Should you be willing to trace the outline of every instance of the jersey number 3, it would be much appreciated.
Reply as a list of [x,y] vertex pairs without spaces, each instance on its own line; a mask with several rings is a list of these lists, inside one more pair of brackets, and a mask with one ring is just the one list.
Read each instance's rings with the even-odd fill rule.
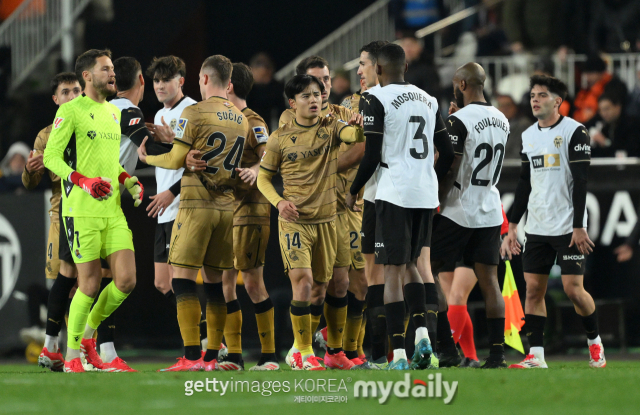
[[426,158],[428,155],[428,138],[424,133],[424,129],[426,122],[422,116],[411,116],[409,120],[410,123],[419,123],[418,127],[414,136],[413,139],[422,141],[423,151],[419,153],[415,147],[410,148],[410,154],[413,158],[421,160]]
[[[245,139],[244,137],[238,136],[232,148],[224,159],[223,164],[224,169],[231,172],[231,180],[236,178],[236,169],[240,164],[242,157],[244,147]],[[221,132],[215,132],[208,136],[206,146],[215,148],[203,154],[201,159],[205,161],[209,164],[209,161],[222,153],[226,147],[227,139],[225,135]],[[208,166],[205,171],[211,174],[215,174],[219,171],[219,167]],[[219,145],[216,147],[216,141],[219,141]]]

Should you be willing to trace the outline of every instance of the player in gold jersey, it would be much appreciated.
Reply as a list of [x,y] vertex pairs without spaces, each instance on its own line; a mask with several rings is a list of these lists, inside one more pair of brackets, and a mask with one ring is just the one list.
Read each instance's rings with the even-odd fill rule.
[[[232,63],[225,56],[215,55],[205,59],[199,74],[199,83],[203,101],[184,109],[176,127],[176,137],[171,152],[158,156],[147,156],[144,141],[138,150],[140,160],[148,164],[169,169],[177,169],[183,166],[190,149],[203,150],[202,159],[208,163],[203,173],[186,169],[181,182],[181,197],[178,214],[173,226],[169,262],[173,267],[172,287],[176,297],[179,324],[185,347],[185,356],[174,365],[161,371],[173,371],[214,370],[218,368],[217,357],[223,333],[227,311],[222,285],[222,272],[233,267],[233,225],[234,189],[240,176],[236,170],[240,164],[248,131],[247,118],[226,98],[232,70]],[[196,277],[201,267],[207,301],[206,307],[208,340],[206,355],[201,356],[199,328],[201,308],[196,292]]]
[[[286,84],[285,92],[295,113],[295,119],[281,127],[270,136],[262,159],[258,182],[258,188],[279,211],[279,241],[286,270],[292,283],[293,295],[291,306],[291,317],[297,348],[292,354],[290,366],[295,369],[322,370],[311,348],[312,336],[310,309],[312,297],[323,298],[328,294],[336,298],[337,285],[329,285],[335,264],[337,239],[336,228],[336,182],[337,158],[340,142],[361,142],[364,138],[360,127],[361,117],[356,114],[347,123],[333,115],[326,117],[321,116],[321,96],[324,86],[315,76],[297,75]],[[346,304],[341,310],[325,310],[330,334],[346,322]],[[353,365],[342,353],[341,334],[337,339],[329,337],[329,347],[334,341],[338,345],[328,352],[346,368]],[[270,179],[280,170],[284,186],[284,198],[277,194]]]

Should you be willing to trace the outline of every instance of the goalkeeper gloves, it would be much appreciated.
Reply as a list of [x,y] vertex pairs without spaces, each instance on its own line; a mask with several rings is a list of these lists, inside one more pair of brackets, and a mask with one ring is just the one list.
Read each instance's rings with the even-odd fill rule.
[[79,173],[74,171],[69,176],[69,180],[74,184],[78,186],[91,195],[95,199],[100,200],[98,201],[107,200],[112,195],[113,191],[111,184],[111,179],[104,177],[88,178]]
[[144,188],[142,184],[138,180],[136,176],[131,176],[127,173],[123,171],[120,175],[118,179],[120,183],[124,185],[134,199],[134,206],[137,207],[141,204],[143,197],[144,192]]

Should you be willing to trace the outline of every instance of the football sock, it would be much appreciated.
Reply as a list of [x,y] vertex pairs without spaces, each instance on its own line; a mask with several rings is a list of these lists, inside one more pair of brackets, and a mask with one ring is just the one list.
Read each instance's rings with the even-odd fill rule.
[[405,300],[405,313],[403,319],[404,329],[404,333],[406,334],[408,327],[409,322],[411,318],[410,311],[410,310]]
[[[104,319],[104,321],[99,325],[97,329],[98,337],[98,344],[110,342],[114,342],[115,332],[115,319],[114,312]],[[101,294],[112,281],[112,278],[102,278],[101,283]]]
[[599,335],[598,330],[597,315],[595,310],[591,315],[587,316],[583,316],[581,317],[583,325],[589,340],[595,340]]
[[343,338],[343,347],[345,351],[346,357],[350,359],[357,358],[358,354],[357,350],[358,346],[358,339],[362,326],[364,302],[357,299],[354,294],[348,291],[347,296],[348,300],[346,321]]
[[177,316],[181,334],[185,348],[185,357],[190,360],[197,360],[201,357],[200,348],[200,329],[199,325],[201,313],[201,305],[196,293],[196,282],[188,279],[174,279],[172,281],[173,290],[176,296],[177,308]]
[[530,349],[529,354],[533,355],[538,359],[544,361],[544,348],[539,346],[535,346],[537,347],[530,347]]
[[226,303],[227,311],[226,323],[224,327],[224,336],[229,354],[241,354],[242,352],[241,338],[242,324],[242,314],[240,306],[240,303],[237,299]]
[[487,318],[488,333],[490,348],[490,357],[494,357],[499,358],[504,355],[504,346],[505,318]]
[[474,331],[472,322],[468,311],[465,305],[465,315],[466,321],[464,327],[460,336],[459,344],[462,349],[464,356],[477,361],[478,359],[474,339]]
[[372,285],[368,289],[367,301],[368,305],[367,312],[371,326],[371,341],[372,345],[371,350],[371,356],[372,360],[376,360],[386,355],[387,324],[385,314],[384,299],[384,284],[380,284],[376,285]]
[[50,291],[47,306],[46,336],[57,337],[62,326],[61,324],[64,319],[67,308],[69,293],[77,281],[75,278],[68,278],[59,273],[53,284]]
[[[422,327],[427,327],[427,315],[425,291],[424,284],[422,283],[409,283],[404,285],[404,295],[407,303],[411,318],[414,324],[415,329]],[[406,332],[406,325],[405,330]]]
[[429,337],[428,330],[424,327],[418,327],[416,330],[415,334],[414,343],[416,345],[423,339],[429,339]]
[[80,345],[94,299],[83,293],[78,289],[75,294],[71,303],[69,316],[68,329],[68,337],[67,350],[71,349],[78,350],[80,349]]
[[458,352],[456,348],[455,343],[451,334],[451,329],[447,315],[447,310],[440,310],[438,314],[437,341],[437,351],[440,353],[446,352],[447,353],[457,354]]
[[590,346],[594,344],[600,344],[601,346],[602,342],[600,337],[599,335],[594,339],[588,339],[588,345]]
[[312,336],[318,329],[318,328],[323,312],[324,308],[323,304],[316,305],[312,304],[310,306],[311,330]]
[[218,283],[204,283],[203,285],[207,301],[206,308],[206,314],[207,336],[208,340],[207,351],[212,350],[219,350],[222,339],[224,333],[227,316],[227,305],[225,301],[222,285],[222,282]]
[[113,342],[105,342],[100,344],[99,348],[101,356],[102,359],[104,363],[109,363],[113,361],[114,359],[118,357],[116,352],[115,347]]
[[262,355],[269,354],[275,354],[274,325],[274,308],[271,299],[268,297],[267,299],[254,305],[258,330],[260,336],[261,348]]
[[171,290],[168,291],[168,292],[164,294],[165,298],[169,301],[175,306],[177,305],[176,301],[176,297],[173,291]]
[[327,324],[327,347],[330,354],[334,354],[342,351],[342,338],[346,323],[348,300],[346,294],[343,298],[334,297],[327,293],[325,298],[324,311],[325,317]]
[[386,317],[387,331],[390,342],[390,346],[392,350],[401,349],[405,349],[405,330],[403,321],[403,317],[405,314],[405,305],[404,301],[397,301],[399,302],[388,303],[384,305],[384,309]]
[[112,280],[100,294],[96,303],[92,309],[87,321],[87,325],[94,330],[100,325],[105,318],[111,315],[129,295],[120,291]]
[[[459,343],[463,332],[466,325],[466,318],[468,314],[466,305],[449,305],[448,308],[447,315],[450,325],[454,342]],[[465,352],[465,357],[469,357],[466,354]]]
[[310,302],[291,300],[290,314],[295,342],[297,345],[296,349],[298,349],[303,356],[313,354],[312,343],[311,318],[310,313]]
[[365,300],[363,308],[363,317],[360,330],[359,333],[357,343],[357,352],[358,356],[362,356],[366,354],[365,353],[363,349],[364,337],[365,337],[367,320],[368,319],[366,309],[367,311],[367,304]]
[[541,316],[529,314],[525,314],[525,323],[524,327],[523,327],[529,341],[530,347],[543,347],[543,341],[544,329],[546,320],[546,316]]
[[394,349],[393,352],[393,362],[396,362],[402,359],[407,360],[406,352],[404,348],[400,349]]
[[438,296],[436,288],[435,283],[425,283],[424,286],[425,293],[426,311],[427,311],[426,318],[426,325],[428,332],[429,338],[436,342],[437,338],[437,329],[438,311],[439,305]]
[[45,335],[45,342],[43,346],[45,349],[46,347],[49,352],[56,353],[57,351],[58,337],[56,336]]

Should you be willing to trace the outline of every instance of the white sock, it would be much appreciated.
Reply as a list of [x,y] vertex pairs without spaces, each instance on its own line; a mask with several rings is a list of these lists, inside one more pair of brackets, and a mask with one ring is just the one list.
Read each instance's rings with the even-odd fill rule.
[[94,334],[96,329],[91,328],[87,323],[84,333],[83,338],[86,339],[90,339],[92,338]]
[[544,361],[544,348],[542,347],[531,347],[530,350],[529,354],[531,354],[538,359],[542,361]]
[[307,361],[308,358],[312,356],[316,356],[313,354],[310,354],[302,356],[302,360],[303,362]]
[[106,342],[99,345],[101,357],[103,361],[103,362],[108,363],[112,362],[114,359],[118,357],[116,352],[115,347],[113,342]]
[[415,338],[414,343],[416,345],[418,344],[420,340],[425,339],[430,340],[428,335],[428,331],[426,327],[418,327],[416,330]]
[[403,359],[407,360],[406,352],[405,349],[394,349],[394,354],[393,361],[394,363],[400,361],[398,360]]
[[58,337],[56,336],[52,336],[46,335],[45,337],[45,341],[44,346],[49,352],[53,353],[57,353],[58,347],[57,348]]
[[208,338],[204,338],[201,342],[202,350],[206,351],[208,346]]
[[292,346],[290,350],[291,352],[291,354],[297,353],[301,351],[300,350]]
[[80,358],[80,350],[78,349],[72,349],[68,347],[65,360],[68,362],[76,358]]
[[588,345],[590,346],[594,344],[598,344],[602,345],[602,342],[600,336],[598,335],[595,339],[591,340],[588,339]]

